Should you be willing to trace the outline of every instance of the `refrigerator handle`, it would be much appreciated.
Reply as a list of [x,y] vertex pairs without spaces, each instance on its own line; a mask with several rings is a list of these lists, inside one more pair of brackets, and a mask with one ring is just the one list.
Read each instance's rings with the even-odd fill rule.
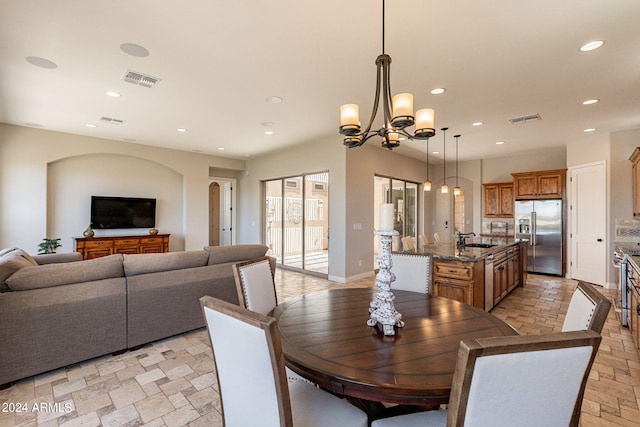
[[534,247],[537,243],[536,241],[537,231],[536,227],[537,223],[536,212],[534,211],[532,212],[531,213],[531,243]]

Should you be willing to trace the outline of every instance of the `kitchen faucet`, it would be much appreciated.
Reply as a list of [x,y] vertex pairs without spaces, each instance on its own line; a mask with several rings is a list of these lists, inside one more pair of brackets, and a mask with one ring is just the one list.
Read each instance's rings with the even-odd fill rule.
[[458,233],[458,238],[457,245],[459,249],[463,248],[466,244],[466,238],[469,237],[474,236],[475,238],[476,234],[473,232],[469,232],[471,233]]

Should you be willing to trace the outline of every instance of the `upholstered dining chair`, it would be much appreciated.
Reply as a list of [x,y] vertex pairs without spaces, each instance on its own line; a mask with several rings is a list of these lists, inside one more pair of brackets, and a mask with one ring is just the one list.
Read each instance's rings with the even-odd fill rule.
[[589,329],[601,333],[603,327],[611,306],[611,302],[599,292],[591,284],[580,281],[577,286],[570,301],[566,316],[565,317],[562,329],[563,332],[569,331]]
[[424,233],[423,233],[419,235],[420,244],[423,248],[429,244],[429,241],[427,237]]
[[302,381],[287,382],[280,336],[275,319],[206,295],[200,299],[212,347],[224,422],[225,426],[352,426],[367,427],[367,415],[346,401]]
[[[269,255],[255,259],[236,263],[232,265],[239,303],[242,307],[261,314],[266,315],[272,311],[277,305],[277,298],[274,277],[274,265]],[[288,368],[286,368],[286,373],[289,380],[301,380],[312,383]]]
[[508,336],[465,340],[461,342],[454,374],[448,409],[414,413],[373,421],[372,427],[445,426],[578,426],[585,385],[601,340],[600,334],[591,330],[585,330],[551,334]]

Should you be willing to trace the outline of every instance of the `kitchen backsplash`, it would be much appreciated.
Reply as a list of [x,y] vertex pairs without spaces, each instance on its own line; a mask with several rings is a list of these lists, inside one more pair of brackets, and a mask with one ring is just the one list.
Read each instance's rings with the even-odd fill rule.
[[496,220],[489,218],[483,218],[481,234],[486,235],[509,236],[513,236],[514,232],[514,220],[511,218],[503,218]]
[[633,219],[617,218],[615,225],[615,242],[640,242],[640,220]]

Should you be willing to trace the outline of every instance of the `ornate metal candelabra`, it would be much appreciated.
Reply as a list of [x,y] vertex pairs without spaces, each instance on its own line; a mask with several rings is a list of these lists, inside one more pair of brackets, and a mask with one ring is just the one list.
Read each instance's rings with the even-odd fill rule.
[[367,325],[372,327],[377,325],[378,323],[382,325],[384,335],[395,335],[395,326],[399,327],[403,327],[402,315],[396,311],[393,302],[395,297],[391,291],[391,284],[395,279],[395,275],[391,272],[392,262],[391,253],[392,237],[400,235],[396,230],[390,231],[375,231],[376,235],[380,236],[380,255],[377,259],[379,267],[379,271],[376,277],[376,285],[378,289],[373,301],[370,304],[370,317],[367,322]]

